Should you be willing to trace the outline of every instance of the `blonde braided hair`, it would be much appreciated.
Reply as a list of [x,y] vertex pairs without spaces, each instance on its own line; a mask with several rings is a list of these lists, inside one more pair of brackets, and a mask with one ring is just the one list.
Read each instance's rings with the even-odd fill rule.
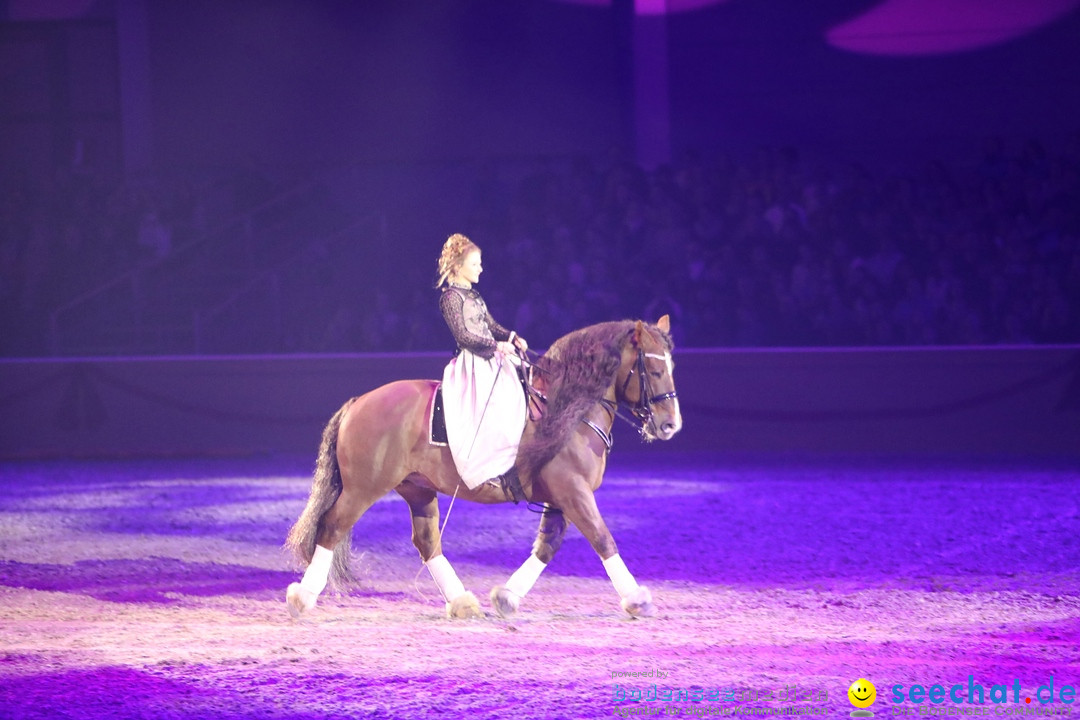
[[437,264],[438,278],[435,287],[440,289],[454,271],[461,266],[468,254],[474,250],[479,251],[479,247],[463,234],[456,233],[449,236],[443,246]]

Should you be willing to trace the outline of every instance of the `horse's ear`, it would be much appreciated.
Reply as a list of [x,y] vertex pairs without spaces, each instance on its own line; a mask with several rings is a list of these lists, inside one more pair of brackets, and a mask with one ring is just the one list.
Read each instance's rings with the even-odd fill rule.
[[631,340],[634,346],[640,346],[642,337],[645,332],[644,324],[641,320],[637,320],[635,325]]
[[670,334],[670,319],[668,314],[665,314],[658,320],[656,324],[659,329],[666,334]]

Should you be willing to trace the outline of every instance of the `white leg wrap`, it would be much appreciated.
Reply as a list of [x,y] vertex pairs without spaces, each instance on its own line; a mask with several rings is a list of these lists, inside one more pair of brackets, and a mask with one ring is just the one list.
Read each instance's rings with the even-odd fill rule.
[[531,554],[518,570],[514,572],[505,585],[506,589],[512,592],[520,598],[524,598],[533,586],[546,566],[535,554]]
[[619,554],[616,554],[611,557],[603,561],[604,567],[616,590],[619,594],[621,598],[627,598],[637,591],[639,586],[627,568]]
[[427,567],[447,603],[452,602],[458,597],[466,592],[465,588],[445,556],[441,555],[432,558],[425,563]]
[[310,562],[300,583],[301,587],[317,596],[321,593],[327,584],[333,558],[333,551],[317,544]]

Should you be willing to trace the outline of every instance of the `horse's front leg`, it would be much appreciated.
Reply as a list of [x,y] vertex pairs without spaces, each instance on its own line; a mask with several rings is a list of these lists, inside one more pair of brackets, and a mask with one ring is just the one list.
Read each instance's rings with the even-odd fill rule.
[[656,613],[649,590],[638,584],[620,556],[614,540],[599,511],[591,486],[582,479],[570,484],[566,498],[558,501],[567,519],[579,529],[600,557],[606,571],[621,599],[621,606],[629,614],[636,617],[650,617]]
[[532,554],[510,578],[504,586],[497,586],[492,589],[490,596],[492,604],[501,617],[509,617],[517,612],[520,602],[531,589],[543,571],[551,561],[561,545],[566,529],[566,523],[562,512],[545,504]]

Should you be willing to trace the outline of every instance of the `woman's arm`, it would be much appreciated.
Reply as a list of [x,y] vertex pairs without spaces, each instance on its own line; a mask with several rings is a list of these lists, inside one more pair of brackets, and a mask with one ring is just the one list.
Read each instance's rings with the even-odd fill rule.
[[497,348],[497,341],[474,334],[467,329],[464,318],[464,299],[461,293],[451,289],[443,292],[440,298],[440,309],[446,322],[450,329],[458,346],[486,359],[493,357]]
[[524,352],[528,349],[528,344],[523,337],[519,335],[514,331],[510,331],[498,324],[488,312],[489,326],[494,337],[501,342],[506,342],[510,344],[510,349],[505,351],[513,355],[513,348],[517,348]]
[[498,341],[511,341],[515,333],[505,328],[495,321],[488,311],[487,315],[488,325],[494,338]]

